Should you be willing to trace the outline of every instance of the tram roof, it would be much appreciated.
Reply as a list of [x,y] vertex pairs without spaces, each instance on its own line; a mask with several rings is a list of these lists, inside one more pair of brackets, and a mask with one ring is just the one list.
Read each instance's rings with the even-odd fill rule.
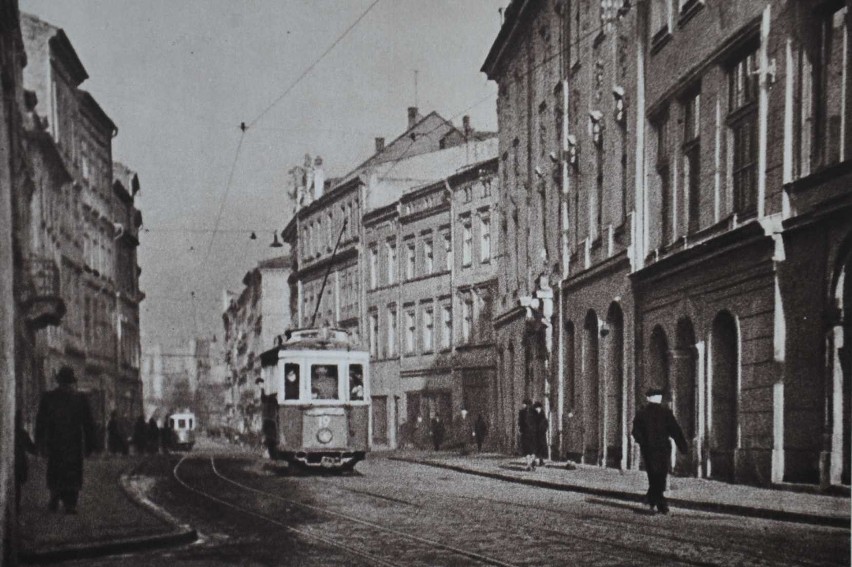
[[289,330],[275,338],[275,347],[260,354],[262,367],[276,364],[278,359],[277,353],[281,350],[341,350],[352,351],[354,346],[348,331],[341,329],[324,327],[320,328],[309,328]]

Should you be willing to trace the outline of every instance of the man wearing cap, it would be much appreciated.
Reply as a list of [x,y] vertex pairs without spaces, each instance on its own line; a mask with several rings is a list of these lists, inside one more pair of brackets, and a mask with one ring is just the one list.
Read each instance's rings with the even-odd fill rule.
[[664,494],[671,456],[671,447],[670,438],[674,440],[679,451],[686,453],[688,446],[682,430],[670,409],[662,405],[663,390],[654,388],[647,391],[647,405],[636,413],[633,423],[632,436],[640,446],[649,482],[649,488],[647,493],[648,505],[653,513],[655,506],[663,515],[669,511]]
[[59,387],[42,395],[36,421],[36,443],[47,456],[47,485],[50,492],[49,510],[57,511],[61,500],[66,513],[75,515],[79,491],[83,480],[83,457],[92,454],[95,444],[95,427],[88,401],[84,395],[76,391],[76,380],[73,369],[67,366],[61,368],[56,376]]

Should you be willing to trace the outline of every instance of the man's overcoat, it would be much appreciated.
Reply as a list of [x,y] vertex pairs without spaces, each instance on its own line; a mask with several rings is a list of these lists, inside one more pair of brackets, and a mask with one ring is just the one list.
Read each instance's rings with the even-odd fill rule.
[[41,400],[36,422],[36,443],[47,455],[47,484],[50,491],[80,490],[83,479],[83,458],[94,450],[95,442],[95,427],[88,401],[84,395],[71,389],[60,387],[43,395]]

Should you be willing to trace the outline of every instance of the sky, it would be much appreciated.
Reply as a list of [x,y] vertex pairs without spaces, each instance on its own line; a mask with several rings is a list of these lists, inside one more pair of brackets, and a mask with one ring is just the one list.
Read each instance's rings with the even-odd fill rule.
[[[470,115],[475,129],[496,130],[496,87],[479,70],[500,27],[499,11],[509,0],[379,0],[347,35],[291,90],[292,84],[373,4],[372,0],[19,0],[21,9],[65,30],[91,77],[80,86],[91,93],[120,129],[113,141],[113,158],[138,172],[142,189],[137,202],[145,218],[139,246],[140,286],[147,296],[141,307],[142,352],[159,343],[167,350],[196,336],[222,337],[223,289],[240,291],[244,274],[260,260],[280,254],[282,249],[269,248],[274,232],[285,228],[292,210],[286,198],[288,169],[303,162],[305,153],[322,156],[327,176],[342,175],[373,153],[375,136],[393,140],[407,127],[407,107],[417,105],[423,115],[434,110],[459,125],[463,114]],[[242,136],[240,123],[251,125]]]

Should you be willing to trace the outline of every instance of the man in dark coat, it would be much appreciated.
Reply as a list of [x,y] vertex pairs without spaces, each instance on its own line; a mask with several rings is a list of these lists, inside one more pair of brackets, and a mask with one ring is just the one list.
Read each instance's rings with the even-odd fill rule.
[[544,461],[548,456],[548,446],[547,437],[549,425],[548,419],[544,411],[542,403],[538,401],[533,405],[535,424],[535,456],[538,460],[538,464],[544,466]]
[[135,421],[132,436],[132,442],[136,450],[136,454],[141,455],[146,453],[147,449],[148,432],[146,423],[143,416],[139,415]]
[[61,500],[67,513],[75,515],[79,491],[82,487],[83,475],[83,458],[91,454],[95,446],[95,426],[87,398],[76,390],[76,380],[72,367],[62,367],[57,374],[56,379],[59,384],[57,388],[44,394],[41,399],[36,421],[36,443],[47,456],[47,485],[50,492],[49,510],[56,511]]
[[121,454],[125,455],[128,453],[126,439],[117,415],[117,411],[113,411],[107,425],[107,443],[108,451],[112,454]]
[[655,506],[663,515],[669,510],[664,494],[671,458],[671,445],[670,438],[674,440],[679,452],[686,453],[688,446],[682,430],[670,409],[662,405],[663,389],[652,389],[647,392],[648,404],[636,414],[633,423],[632,435],[640,447],[649,481],[647,496],[648,504],[653,513]]
[[445,432],[445,427],[439,416],[436,414],[431,421],[431,434],[434,450],[439,450],[444,438]]
[[156,420],[153,416],[148,420],[147,431],[147,448],[149,453],[157,454],[159,452],[160,440],[160,431]]
[[481,452],[483,444],[488,432],[488,425],[484,418],[483,418],[482,414],[478,414],[476,421],[474,425],[474,435],[477,446],[478,451]]
[[524,457],[527,471],[535,469],[536,436],[537,426],[536,417],[532,408],[530,399],[524,399],[522,407],[518,415],[518,424],[520,436],[520,444],[521,452]]

